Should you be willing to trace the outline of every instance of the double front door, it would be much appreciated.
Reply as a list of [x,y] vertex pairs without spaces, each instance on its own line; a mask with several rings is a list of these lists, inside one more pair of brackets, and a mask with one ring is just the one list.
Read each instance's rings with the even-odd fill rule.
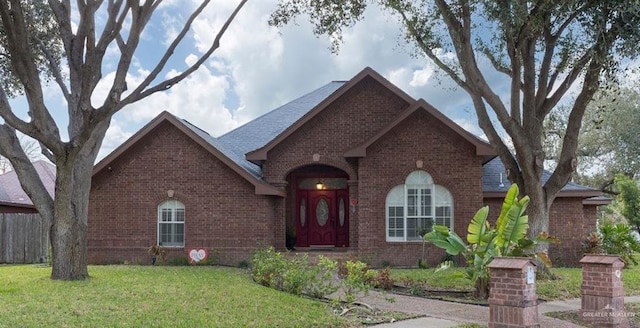
[[297,246],[301,247],[326,246],[348,247],[348,225],[348,190],[307,190],[298,192],[297,203]]

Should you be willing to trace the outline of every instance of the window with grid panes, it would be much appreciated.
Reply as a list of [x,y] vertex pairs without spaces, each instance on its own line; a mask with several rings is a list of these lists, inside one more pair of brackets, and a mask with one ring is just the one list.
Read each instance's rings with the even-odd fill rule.
[[453,225],[453,205],[451,193],[444,187],[434,184],[432,178],[427,172],[418,170],[409,174],[405,180],[405,184],[396,186],[387,194],[386,203],[386,225],[387,231],[386,235],[388,241],[403,241],[422,240],[422,235],[432,230],[433,224],[445,225],[451,229]]
[[158,245],[168,247],[183,247],[184,243],[185,206],[181,202],[174,200],[170,200],[164,202],[158,206]]

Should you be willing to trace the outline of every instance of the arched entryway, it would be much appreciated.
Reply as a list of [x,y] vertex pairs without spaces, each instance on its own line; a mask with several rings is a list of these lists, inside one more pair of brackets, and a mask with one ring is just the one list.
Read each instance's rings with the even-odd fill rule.
[[349,203],[348,176],[346,172],[335,167],[324,165],[308,165],[300,168],[292,172],[288,177],[290,189],[289,194],[291,202],[288,207],[287,224],[287,231],[288,237],[295,236],[295,247],[349,247]]

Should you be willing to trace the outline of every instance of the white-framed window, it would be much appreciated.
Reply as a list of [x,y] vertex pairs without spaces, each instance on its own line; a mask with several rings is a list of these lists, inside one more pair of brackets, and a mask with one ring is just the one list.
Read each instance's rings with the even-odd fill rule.
[[185,211],[184,204],[176,200],[168,200],[158,206],[158,245],[168,247],[184,247],[184,233]]
[[451,193],[444,187],[434,184],[432,178],[427,172],[419,170],[408,174],[404,184],[396,186],[389,191],[386,198],[386,235],[387,241],[404,241],[421,240],[421,235],[432,230],[433,224],[445,225],[451,229],[453,225],[453,201]]

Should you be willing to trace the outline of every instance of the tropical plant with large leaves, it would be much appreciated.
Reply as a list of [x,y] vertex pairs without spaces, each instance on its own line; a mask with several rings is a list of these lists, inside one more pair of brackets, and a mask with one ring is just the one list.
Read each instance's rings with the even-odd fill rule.
[[[460,254],[466,259],[468,266],[464,272],[464,276],[474,282],[476,290],[476,297],[483,298],[488,298],[489,276],[488,264],[496,257],[505,256],[531,256],[536,257],[549,266],[552,265],[545,253],[534,253],[534,249],[539,242],[555,242],[555,239],[546,235],[541,235],[532,240],[526,237],[528,228],[528,217],[525,213],[529,200],[528,195],[518,199],[519,187],[514,183],[509,189],[504,200],[500,214],[496,221],[495,227],[491,226],[488,220],[489,207],[485,206],[478,210],[472,219],[467,230],[467,244],[453,231],[444,226],[436,225],[431,232],[425,235],[424,239],[440,248],[444,249],[447,253],[455,256]],[[442,270],[451,267],[453,263],[449,261],[441,264],[438,269]]]

